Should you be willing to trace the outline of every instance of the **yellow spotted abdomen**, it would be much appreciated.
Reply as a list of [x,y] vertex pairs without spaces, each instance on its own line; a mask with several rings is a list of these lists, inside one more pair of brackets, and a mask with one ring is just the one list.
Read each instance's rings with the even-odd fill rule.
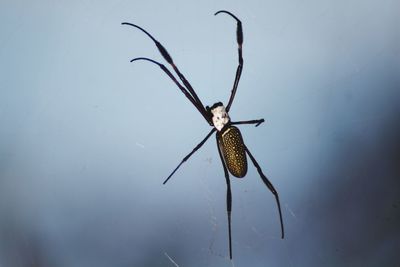
[[225,161],[225,163],[230,173],[236,177],[241,178],[245,176],[247,172],[247,163],[245,147],[243,141],[242,136],[238,128],[234,126],[229,126],[228,128],[219,133],[218,139],[221,151]]

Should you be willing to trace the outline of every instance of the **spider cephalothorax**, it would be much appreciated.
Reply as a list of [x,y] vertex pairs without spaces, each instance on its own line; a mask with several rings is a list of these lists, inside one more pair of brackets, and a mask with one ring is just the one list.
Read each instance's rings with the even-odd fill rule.
[[229,123],[230,122],[230,118],[228,113],[225,107],[221,102],[216,102],[211,108],[207,106],[206,109],[208,112],[214,126],[218,131],[221,131],[223,127]]
[[167,51],[160,42],[155,39],[152,35],[142,28],[132,23],[122,23],[139,29],[152,39],[164,59],[174,71],[175,75],[163,64],[150,58],[142,57],[132,59],[131,62],[138,60],[143,60],[151,62],[159,66],[164,73],[175,83],[180,90],[199,112],[208,124],[213,127],[202,141],[187,155],[182,160],[163,183],[165,184],[171,178],[181,165],[191,157],[197,150],[201,148],[211,135],[216,134],[217,147],[224,172],[227,186],[226,197],[226,204],[228,220],[229,250],[230,259],[232,259],[231,215],[232,205],[232,196],[229,173],[236,177],[240,178],[245,176],[247,172],[247,155],[256,168],[263,182],[275,197],[278,209],[281,228],[282,239],[284,236],[284,230],[279,197],[277,192],[272,184],[262,171],[258,163],[245,144],[239,129],[233,125],[254,124],[257,128],[265,119],[238,121],[231,121],[228,113],[233,102],[242,72],[243,65],[242,48],[243,41],[242,22],[234,15],[226,10],[222,10],[215,13],[215,15],[222,13],[228,14],[236,20],[237,26],[238,62],[235,79],[229,100],[225,108],[221,101],[216,103],[210,107],[204,107],[196,92],[180,71]]

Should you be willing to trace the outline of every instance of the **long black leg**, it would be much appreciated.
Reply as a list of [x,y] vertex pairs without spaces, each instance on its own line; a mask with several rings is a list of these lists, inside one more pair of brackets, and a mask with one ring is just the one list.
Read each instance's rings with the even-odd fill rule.
[[229,174],[222,155],[218,139],[218,134],[217,136],[217,142],[218,150],[222,165],[223,165],[224,173],[226,181],[227,187],[227,194],[226,198],[227,208],[228,226],[229,244],[229,251],[230,259],[232,259],[232,247],[231,228],[231,220],[232,202],[232,198]]
[[238,52],[238,59],[239,63],[237,69],[235,79],[231,93],[231,94],[230,98],[226,107],[226,111],[228,112],[233,101],[236,93],[241,74],[242,73],[243,63],[242,51],[243,37],[242,23],[241,22],[236,16],[229,12],[224,10],[221,10],[217,12],[213,15],[216,15],[220,13],[225,13],[233,17],[237,22],[237,29],[236,36],[237,34]]
[[241,121],[231,122],[232,125],[245,124],[256,124],[255,127],[257,127],[262,123],[266,121],[263,119],[258,119],[260,120],[255,120]]
[[246,151],[249,156],[251,160],[255,166],[260,176],[264,183],[274,195],[276,199],[277,204],[279,213],[281,228],[281,237],[283,240],[284,236],[284,228],[283,223],[281,210],[279,198],[278,193],[275,189],[271,182],[268,179],[263,173],[260,166],[259,165],[256,160],[250,152],[246,146],[245,147]]
[[215,131],[217,129],[213,128],[201,142],[187,155],[186,155],[178,165],[173,171],[167,178],[163,183],[164,184],[168,183],[167,182],[173,175],[184,162],[189,159],[191,155],[195,153],[198,149],[202,147],[202,146]]
[[141,27],[131,23],[123,22],[122,25],[127,25],[135,27],[139,29],[143,32],[150,38],[151,38],[157,47],[159,51],[163,57],[173,68],[183,83],[184,85],[189,91],[198,104],[202,109],[203,116],[206,116],[206,111],[201,101],[190,84],[179,70],[175,64],[174,63],[172,58],[162,44],[158,41],[149,33]]
[[162,64],[154,60],[148,58],[142,57],[138,58],[135,58],[130,61],[131,62],[138,60],[145,60],[153,63],[159,66],[175,83],[185,95],[189,100],[197,109],[200,113],[206,120],[208,123],[209,119],[209,118],[205,116],[202,109],[189,93],[187,91],[176,79],[174,75]]

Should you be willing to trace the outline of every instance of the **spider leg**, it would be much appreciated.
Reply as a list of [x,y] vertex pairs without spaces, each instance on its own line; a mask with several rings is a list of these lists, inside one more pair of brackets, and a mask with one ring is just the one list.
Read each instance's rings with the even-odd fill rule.
[[245,149],[251,160],[255,166],[261,178],[264,183],[268,188],[274,195],[276,199],[278,209],[279,213],[281,228],[281,237],[283,240],[284,236],[284,228],[283,223],[281,210],[279,198],[278,193],[275,189],[271,182],[269,180],[263,173],[260,166],[259,165],[256,160],[250,152],[246,146],[245,145]]
[[130,61],[131,62],[138,60],[145,60],[153,63],[157,65],[169,76],[171,80],[173,80],[175,84],[176,84],[189,100],[196,108],[206,120],[206,121],[210,120],[205,115],[203,112],[202,107],[199,106],[197,102],[193,99],[192,95],[189,94],[186,88],[185,88],[178,82],[173,74],[162,64],[154,60],[148,58],[142,57],[138,58],[135,58]]
[[228,112],[233,101],[236,93],[239,81],[241,76],[243,65],[242,49],[243,39],[243,35],[242,24],[241,22],[236,16],[229,12],[224,10],[221,10],[217,12],[213,15],[216,15],[220,13],[225,13],[229,15],[234,18],[237,22],[237,29],[236,36],[237,34],[238,52],[238,59],[239,63],[237,69],[235,78],[230,98],[226,107],[226,111]]
[[178,165],[173,171],[167,178],[163,183],[164,184],[168,183],[167,182],[173,175],[183,163],[191,157],[197,150],[201,148],[208,139],[215,131],[217,129],[213,128],[212,129],[202,141],[187,155],[186,155]]
[[255,127],[257,127],[262,123],[266,121],[263,119],[258,119],[260,120],[255,120],[241,121],[231,122],[232,125],[245,124],[256,124]]
[[221,150],[218,139],[218,134],[217,137],[217,142],[218,150],[221,161],[224,171],[227,187],[227,194],[226,198],[227,208],[228,226],[229,244],[229,252],[230,258],[232,261],[232,247],[231,228],[231,220],[232,202],[232,198],[229,174],[222,155]]
[[168,52],[161,43],[157,40],[149,33],[145,30],[139,26],[131,23],[125,22],[123,22],[122,25],[127,25],[135,27],[139,29],[147,35],[154,42],[164,59],[171,65],[178,76],[190,93],[194,99],[197,103],[200,108],[201,106],[201,112],[205,118],[207,113],[204,107],[204,106],[199,98],[193,88],[183,75],[179,70],[173,61],[172,57],[170,56]]

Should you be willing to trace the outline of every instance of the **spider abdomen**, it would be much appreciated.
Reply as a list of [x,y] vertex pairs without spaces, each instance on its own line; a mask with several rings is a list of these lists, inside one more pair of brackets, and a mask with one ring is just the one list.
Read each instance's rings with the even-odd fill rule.
[[236,177],[241,178],[245,176],[247,172],[247,164],[246,153],[244,144],[242,136],[238,128],[231,125],[222,131],[218,133],[218,139],[221,150],[227,167],[230,173]]

